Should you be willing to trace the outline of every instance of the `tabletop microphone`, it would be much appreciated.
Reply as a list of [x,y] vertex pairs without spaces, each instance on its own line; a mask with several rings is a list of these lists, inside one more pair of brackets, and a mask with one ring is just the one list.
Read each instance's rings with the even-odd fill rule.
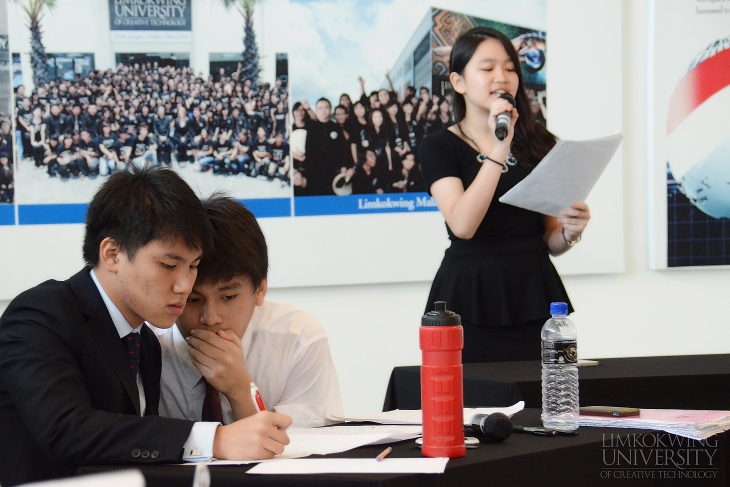
[[511,436],[513,429],[513,424],[508,416],[500,412],[496,412],[491,414],[477,414],[472,417],[470,422],[472,430],[482,441],[489,442],[497,442],[502,441]]
[[[506,111],[501,113],[496,116],[495,136],[501,141],[505,139],[508,133],[510,127],[511,119],[511,111]],[[506,93],[502,93],[499,97],[508,101],[515,107],[516,103],[515,99],[510,94]]]

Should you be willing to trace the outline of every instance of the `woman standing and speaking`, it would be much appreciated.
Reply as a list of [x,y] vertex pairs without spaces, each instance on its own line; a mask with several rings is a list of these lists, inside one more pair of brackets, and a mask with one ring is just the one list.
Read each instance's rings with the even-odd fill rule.
[[[589,208],[582,202],[574,203],[556,218],[501,203],[497,200],[528,175],[555,144],[555,137],[535,121],[524,89],[518,56],[510,40],[500,32],[487,28],[475,28],[459,36],[452,49],[450,59],[450,80],[454,90],[453,111],[456,124],[424,139],[421,151],[422,170],[429,190],[444,217],[451,242],[432,285],[426,310],[432,310],[434,300],[447,301],[448,308],[461,315],[464,328],[463,362],[478,362],[540,359],[540,328],[550,316],[548,307],[552,301],[569,301],[566,291],[549,257],[562,254],[578,242],[590,218]],[[502,141],[495,136],[496,116],[505,112],[511,115],[509,131]],[[517,103],[514,107],[502,94],[511,95]]]

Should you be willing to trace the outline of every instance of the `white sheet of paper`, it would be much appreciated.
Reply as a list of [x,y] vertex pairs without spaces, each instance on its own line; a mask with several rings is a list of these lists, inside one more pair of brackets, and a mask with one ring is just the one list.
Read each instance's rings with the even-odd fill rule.
[[[322,455],[347,451],[368,444],[375,444],[389,437],[391,433],[382,431],[374,433],[326,434],[316,433],[309,431],[303,434],[295,431],[287,431],[290,441],[285,447],[284,452],[271,460],[277,461],[281,459],[297,459],[317,454]],[[241,465],[262,462],[258,460],[212,460],[204,463],[211,465]],[[196,463],[186,463],[186,465],[196,465]],[[304,428],[301,430],[310,430]]]
[[337,435],[307,434],[288,433],[290,440],[290,444],[286,445],[282,457],[295,458],[306,455],[318,454],[322,455],[347,451],[358,447],[372,443],[387,437],[389,433]]
[[623,135],[617,135],[582,141],[559,140],[553,148],[526,178],[499,198],[500,202],[548,215],[557,217],[561,209],[569,208],[572,203],[585,201],[590,192],[620,145]]
[[246,473],[253,474],[309,474],[332,473],[413,473],[436,474],[445,472],[444,471],[449,458],[386,458],[379,463],[373,458],[348,459],[344,458],[302,459],[283,460],[274,462],[262,463],[251,469]]
[[500,412],[511,418],[516,413],[524,409],[525,401],[519,401],[518,403],[506,408],[464,408],[463,423],[465,425],[470,425],[472,417],[477,414],[486,414],[488,415],[493,413]]
[[337,422],[372,422],[381,424],[396,425],[422,425],[422,415],[421,410],[392,410],[385,412],[380,412],[348,417],[344,416],[328,416],[328,419]]
[[70,478],[45,481],[27,484],[22,484],[26,487],[95,487],[101,485],[111,487],[145,487],[145,480],[141,472],[137,470],[126,470],[117,472],[86,475]]
[[286,431],[290,434],[342,435],[378,434],[387,436],[369,444],[382,444],[417,438],[422,435],[422,425],[362,425],[358,426],[340,425],[341,426],[313,428],[290,428]]
[[[422,425],[422,410],[392,410],[392,411],[373,413],[363,415],[348,417],[328,416],[329,420],[344,422],[344,421],[359,422],[372,422],[381,424],[398,425]],[[473,415],[479,413],[483,413],[490,414],[496,412],[501,412],[511,417],[514,414],[524,408],[524,402],[520,401],[512,406],[504,408],[464,408],[464,424],[470,424],[470,420]]]

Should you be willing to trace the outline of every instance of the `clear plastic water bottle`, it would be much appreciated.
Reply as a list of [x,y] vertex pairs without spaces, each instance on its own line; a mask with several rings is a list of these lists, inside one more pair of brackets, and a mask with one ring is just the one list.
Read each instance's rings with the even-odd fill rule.
[[542,414],[541,418],[545,428],[575,431],[578,427],[579,403],[578,369],[577,364],[577,334],[575,325],[567,318],[568,305],[563,302],[553,302],[550,307],[552,318],[547,321],[541,330],[542,348]]

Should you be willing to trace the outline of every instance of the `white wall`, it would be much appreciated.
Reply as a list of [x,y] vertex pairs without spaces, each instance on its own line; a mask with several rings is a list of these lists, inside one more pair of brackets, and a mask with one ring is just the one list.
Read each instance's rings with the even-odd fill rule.
[[[730,276],[728,268],[662,271],[649,271],[647,151],[648,144],[646,103],[648,0],[623,0],[623,9],[623,127],[625,136],[622,148],[623,170],[624,238],[606,239],[604,246],[623,246],[625,253],[625,272],[620,274],[567,276],[564,281],[577,312],[572,317],[579,328],[580,356],[584,358],[601,358],[631,356],[730,353],[730,301],[725,296]],[[278,289],[269,290],[269,299],[290,302],[307,309],[320,319],[327,330],[340,381],[346,414],[354,414],[381,409],[389,375],[394,366],[419,364],[418,330],[430,282],[411,283]],[[571,0],[548,0],[548,10],[557,4],[562,8],[572,4]],[[22,248],[23,242],[14,242],[5,248]],[[8,303],[0,301],[0,312]]]

